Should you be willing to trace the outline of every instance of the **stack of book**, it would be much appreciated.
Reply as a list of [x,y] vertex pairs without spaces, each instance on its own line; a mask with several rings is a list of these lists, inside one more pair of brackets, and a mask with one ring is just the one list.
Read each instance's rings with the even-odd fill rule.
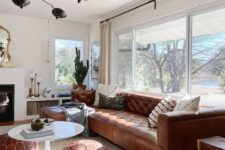
[[30,139],[42,137],[53,135],[54,135],[54,131],[49,127],[45,126],[44,128],[39,131],[35,131],[30,128],[31,129],[27,128],[29,129],[23,129],[20,134],[26,139]]

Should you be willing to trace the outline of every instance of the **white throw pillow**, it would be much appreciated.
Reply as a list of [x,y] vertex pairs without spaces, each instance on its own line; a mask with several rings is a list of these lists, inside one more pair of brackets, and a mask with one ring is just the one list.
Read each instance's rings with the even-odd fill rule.
[[194,97],[186,100],[183,100],[177,101],[177,105],[175,107],[173,111],[197,111],[199,109],[200,97],[199,95],[198,97]]
[[98,84],[98,89],[97,87],[95,99],[94,106],[98,106],[99,102],[99,93],[100,93],[106,96],[111,97],[115,97],[117,93],[118,86],[114,85],[110,85]]
[[148,118],[150,127],[152,128],[156,128],[158,125],[158,116],[159,114],[173,111],[173,110],[176,105],[176,101],[172,99],[174,98],[170,96],[167,97],[164,97],[153,110],[150,114]]
[[[116,85],[108,85],[107,87],[108,95],[106,96],[111,97],[115,97],[117,93],[118,89],[118,86]],[[103,93],[102,92],[102,94],[103,94]]]

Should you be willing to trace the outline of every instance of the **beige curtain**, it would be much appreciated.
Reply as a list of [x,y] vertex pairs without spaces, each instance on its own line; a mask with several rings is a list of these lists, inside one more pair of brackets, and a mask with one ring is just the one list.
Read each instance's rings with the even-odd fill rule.
[[100,27],[101,48],[100,52],[99,69],[99,83],[106,84],[112,84],[112,70],[111,72],[112,66],[112,61],[111,44],[111,36],[110,23],[107,21],[106,21],[102,23],[101,22]]

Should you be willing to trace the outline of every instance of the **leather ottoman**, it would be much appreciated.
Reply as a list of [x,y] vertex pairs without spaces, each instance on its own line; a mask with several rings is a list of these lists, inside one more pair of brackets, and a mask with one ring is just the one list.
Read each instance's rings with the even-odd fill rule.
[[37,147],[37,143],[31,142],[24,142],[16,140],[11,138],[6,134],[2,135],[0,135],[0,150],[36,150]]
[[108,150],[108,148],[99,142],[98,141],[90,140],[79,140],[65,147],[64,150]]

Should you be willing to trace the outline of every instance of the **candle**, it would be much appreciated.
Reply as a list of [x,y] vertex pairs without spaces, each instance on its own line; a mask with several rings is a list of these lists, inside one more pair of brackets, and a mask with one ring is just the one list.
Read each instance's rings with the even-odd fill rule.
[[37,83],[41,83],[42,79],[41,77],[37,77]]
[[35,74],[34,73],[30,73],[30,79],[34,79],[35,78]]

